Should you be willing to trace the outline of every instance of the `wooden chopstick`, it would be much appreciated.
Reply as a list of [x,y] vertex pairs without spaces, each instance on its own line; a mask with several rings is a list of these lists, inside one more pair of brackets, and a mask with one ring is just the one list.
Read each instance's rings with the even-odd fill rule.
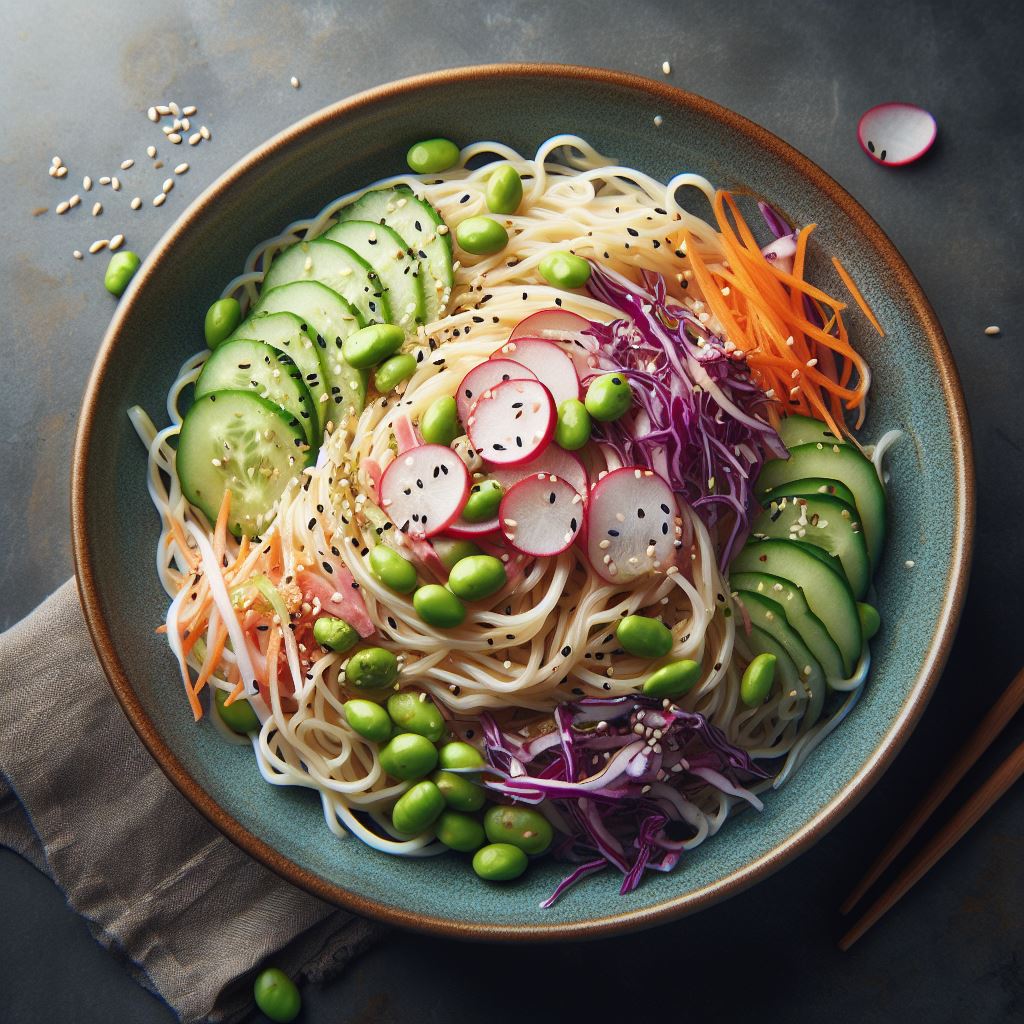
[[1021,708],[1024,704],[1024,668],[1022,668],[981,722],[951,763],[879,855],[840,908],[840,912],[845,915],[858,903],[913,838],[942,802]]
[[839,948],[845,952],[904,895],[911,889],[938,860],[962,838],[1024,773],[1024,743],[1021,743],[954,816],[926,845],[840,940]]

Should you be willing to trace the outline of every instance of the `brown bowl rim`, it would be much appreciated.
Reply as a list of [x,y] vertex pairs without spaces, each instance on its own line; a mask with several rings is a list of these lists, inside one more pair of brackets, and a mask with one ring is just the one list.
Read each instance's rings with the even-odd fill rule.
[[[113,318],[98,353],[85,392],[73,456],[71,500],[72,543],[79,593],[92,639],[104,671],[131,724],[169,779],[215,827],[242,849],[293,884],[353,912],[407,928],[449,937],[496,941],[579,940],[635,930],[681,917],[739,892],[776,871],[823,836],[866,795],[907,740],[930,699],[948,654],[965,596],[974,534],[974,469],[967,412],[954,360],[934,311],[900,253],[866,211],[843,188],[812,161],[763,127],[708,99],[641,76],[614,70],[559,64],[509,63],[468,66],[426,73],[369,89],[318,111],[281,132],[239,160],[200,195],[158,242]],[[240,824],[201,787],[167,745],[139,701],[121,663],[103,614],[86,529],[85,495],[92,430],[101,386],[137,292],[158,267],[184,227],[245,173],[276,152],[324,124],[385,99],[412,95],[422,88],[449,81],[467,86],[484,79],[525,76],[577,80],[611,85],[641,93],[662,105],[710,117],[769,152],[817,187],[861,230],[885,265],[891,279],[898,282],[927,337],[938,372],[938,383],[951,419],[954,462],[954,514],[958,522],[945,599],[917,679],[893,723],[855,776],[806,824],[762,856],[715,883],[647,907],[588,920],[541,925],[458,922],[400,909],[360,896],[297,865]]]

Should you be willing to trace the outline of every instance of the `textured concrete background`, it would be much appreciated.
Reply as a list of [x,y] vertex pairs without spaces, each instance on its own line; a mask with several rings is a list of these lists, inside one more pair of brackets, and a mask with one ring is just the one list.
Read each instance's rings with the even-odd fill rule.
[[[819,846],[763,885],[706,914],[638,936],[583,945],[489,949],[406,935],[380,946],[331,985],[304,993],[308,1024],[400,1020],[493,1022],[672,1015],[693,1020],[890,1021],[910,1016],[936,1023],[1024,1020],[1021,909],[1024,905],[1024,792],[1018,786],[852,954],[836,952],[837,905],[864,865],[1020,664],[1023,600],[1010,569],[1022,560],[1019,517],[1024,495],[1020,425],[1022,262],[1021,184],[1024,17],[1019,6],[1001,3],[824,3],[806,0],[717,3],[630,1],[328,3],[70,2],[0,3],[0,234],[0,352],[0,629],[20,618],[71,571],[67,518],[68,460],[82,387],[114,303],[101,287],[104,257],[73,261],[71,250],[123,230],[131,247],[144,254],[189,199],[253,145],[322,105],[386,80],[445,66],[504,60],[562,61],[619,68],[660,78],[662,60],[672,61],[671,82],[732,107],[782,136],[819,163],[867,207],[906,256],[940,315],[962,373],[975,435],[979,487],[978,552],[963,624],[946,677],[921,727],[882,784]],[[172,1014],[128,979],[116,959],[98,948],[49,883],[8,851],[0,851],[0,1022],[169,1022]],[[82,174],[112,173],[126,156],[139,158],[155,133],[141,110],[169,98],[197,105],[214,138],[198,147],[159,147],[193,166],[161,210],[149,205],[164,175],[139,162],[118,196],[103,188],[104,215],[30,216],[79,190]],[[866,107],[892,98],[926,104],[940,120],[940,142],[921,164],[892,173],[872,165],[856,146],[855,120]],[[1022,734],[1019,722],[972,779],[990,769]],[[62,184],[44,173],[55,152],[72,168]],[[982,334],[990,322],[1004,327],[998,340]],[[136,214],[126,204],[137,193],[146,203]]]

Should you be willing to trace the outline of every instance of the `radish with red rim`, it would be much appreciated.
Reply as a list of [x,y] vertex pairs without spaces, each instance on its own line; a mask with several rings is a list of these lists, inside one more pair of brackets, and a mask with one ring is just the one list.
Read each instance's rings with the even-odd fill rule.
[[454,451],[441,445],[422,445],[406,451],[389,464],[382,475],[380,489],[382,507],[399,531],[420,540],[440,534],[457,519],[468,498],[470,479],[464,463]]
[[509,359],[493,358],[480,363],[466,374],[459,386],[456,396],[458,414],[461,422],[466,423],[473,405],[483,392],[489,388],[505,381],[513,379],[522,379],[537,380],[536,374],[524,365]]
[[512,467],[497,467],[490,474],[506,491],[520,481],[533,474],[542,472],[560,477],[572,485],[586,501],[588,493],[589,483],[587,472],[579,458],[555,445],[550,445],[539,456],[525,463]]
[[499,521],[497,516],[478,523],[471,523],[459,517],[445,528],[445,535],[461,539],[476,539],[496,533],[499,529]]
[[572,360],[558,344],[540,339],[521,337],[508,342],[492,354],[491,358],[512,360],[526,366],[550,390],[556,405],[569,398],[579,399],[582,395],[580,380]]
[[555,406],[551,393],[541,382],[533,380],[509,380],[488,389],[476,401],[466,422],[466,426],[471,443],[484,459],[495,465],[513,466],[526,462],[543,452],[550,442],[557,420]]
[[510,488],[502,500],[498,515],[501,530],[510,546],[521,553],[542,557],[554,556],[568,549],[577,537],[583,524],[584,510],[582,496],[570,483],[552,474],[536,473],[520,481]]
[[576,341],[591,325],[589,320],[575,313],[562,309],[555,308],[538,311],[518,323],[509,336],[509,342],[526,337],[557,341]]
[[595,571],[609,582],[625,583],[656,570],[666,572],[675,562],[676,543],[682,532],[678,519],[678,506],[672,489],[662,477],[645,467],[627,466],[610,472],[599,480],[591,490],[587,510],[586,548],[588,557]]

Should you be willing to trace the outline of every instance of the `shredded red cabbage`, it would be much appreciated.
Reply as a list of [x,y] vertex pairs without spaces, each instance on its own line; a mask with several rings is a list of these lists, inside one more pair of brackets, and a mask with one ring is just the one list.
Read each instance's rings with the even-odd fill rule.
[[633,384],[637,404],[633,413],[611,423],[595,423],[595,438],[611,446],[625,464],[646,465],[662,475],[679,494],[692,505],[709,528],[728,518],[728,534],[718,554],[723,571],[745,538],[753,515],[752,486],[766,458],[786,457],[787,451],[765,415],[769,401],[748,372],[744,353],[708,330],[695,314],[668,299],[663,278],[644,271],[642,287],[595,263],[587,287],[592,295],[629,317],[607,324],[593,323],[588,333],[596,339],[591,376],[611,370],[622,372]]
[[504,732],[487,711],[480,715],[487,759],[497,779],[486,782],[489,789],[520,802],[539,805],[557,832],[553,855],[579,864],[542,905],[549,908],[575,882],[610,865],[624,875],[620,893],[635,890],[646,870],[670,871],[680,859],[687,840],[697,833],[703,817],[691,798],[710,785],[761,810],[761,801],[745,786],[768,775],[699,713],[685,711],[665,701],[638,695],[612,698],[587,698],[555,708],[553,730],[528,742]]

